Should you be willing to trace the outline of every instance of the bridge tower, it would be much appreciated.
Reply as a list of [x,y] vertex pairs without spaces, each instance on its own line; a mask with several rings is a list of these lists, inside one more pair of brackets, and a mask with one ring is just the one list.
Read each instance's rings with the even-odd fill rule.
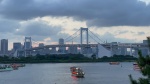
[[83,43],[83,39],[82,41],[83,37],[83,31],[86,31],[86,44],[90,43],[88,41],[88,28],[82,28],[81,26],[80,31],[80,36],[81,46]]
[[25,55],[26,57],[29,53],[30,55],[30,51],[26,51],[26,49],[28,49],[32,48],[32,44],[31,37],[25,37],[24,46],[25,51]]
[[32,48],[32,44],[31,37],[25,37],[24,48],[27,49]]
[[[83,31],[87,32],[86,33],[86,41],[87,47],[89,42],[87,41],[89,41],[88,36],[88,28],[82,28],[81,26],[80,31],[80,36],[81,46],[82,46],[83,42]],[[82,47],[81,47],[81,55],[82,53],[83,55],[83,51],[86,49]],[[87,50],[88,52],[88,47]]]

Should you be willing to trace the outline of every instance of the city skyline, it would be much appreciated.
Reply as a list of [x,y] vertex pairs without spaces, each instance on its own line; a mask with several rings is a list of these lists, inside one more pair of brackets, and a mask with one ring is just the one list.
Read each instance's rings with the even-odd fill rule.
[[23,43],[24,41],[24,37],[28,36],[33,38],[40,43],[49,44],[54,44],[58,43],[58,39],[60,38],[64,38],[72,34],[81,27],[88,28],[93,32],[99,35],[99,39],[100,38],[105,41],[106,40],[109,42],[123,42],[127,43],[134,42],[142,42],[149,34],[150,21],[149,17],[150,13],[149,9],[150,7],[149,0],[141,0],[143,1],[135,0],[127,0],[123,1],[117,0],[112,1],[110,0],[97,0],[93,1],[89,0],[75,0],[77,1],[71,0],[66,1],[62,0],[53,0],[49,1],[45,0],[39,1],[41,0],[0,0],[0,39],[8,39],[9,45],[9,49],[12,49],[13,43],[14,42],[19,42]]

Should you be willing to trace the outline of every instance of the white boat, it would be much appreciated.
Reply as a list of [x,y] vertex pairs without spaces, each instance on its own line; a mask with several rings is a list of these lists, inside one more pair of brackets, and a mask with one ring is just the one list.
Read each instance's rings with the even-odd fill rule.
[[6,67],[5,65],[4,67],[0,67],[0,72],[8,71],[12,71],[14,69],[12,67],[8,66]]
[[119,65],[121,63],[117,62],[109,62],[110,65]]

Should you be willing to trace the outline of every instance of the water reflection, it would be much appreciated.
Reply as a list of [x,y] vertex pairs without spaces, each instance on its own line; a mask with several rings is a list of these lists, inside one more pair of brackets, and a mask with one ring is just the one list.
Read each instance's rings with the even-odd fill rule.
[[73,80],[72,83],[73,84],[78,84],[84,80],[84,78],[79,78],[75,76],[71,76],[72,80]]
[[78,78],[74,76],[71,76],[72,80],[73,78],[72,84],[78,84]]

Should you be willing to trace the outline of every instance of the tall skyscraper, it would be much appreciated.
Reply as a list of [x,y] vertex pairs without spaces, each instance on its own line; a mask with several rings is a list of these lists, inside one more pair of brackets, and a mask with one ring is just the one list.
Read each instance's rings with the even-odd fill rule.
[[[59,47],[59,51],[58,49],[59,52],[64,53],[66,49],[65,47]],[[65,39],[61,38],[59,40],[59,45],[63,45],[64,44],[64,40]]]
[[1,39],[1,50],[2,54],[7,54],[8,50],[8,39]]
[[59,39],[59,43],[60,45],[64,44],[64,39],[62,38]]

